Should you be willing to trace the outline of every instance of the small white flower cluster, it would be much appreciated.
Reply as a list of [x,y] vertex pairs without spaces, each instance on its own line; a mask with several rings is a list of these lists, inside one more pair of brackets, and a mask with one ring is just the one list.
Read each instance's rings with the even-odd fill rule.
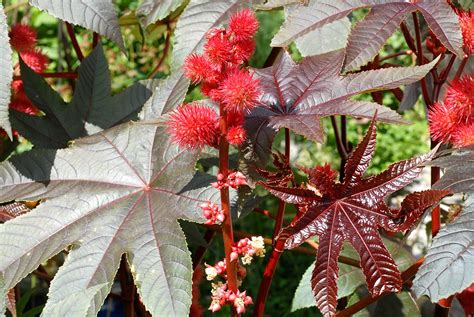
[[242,258],[242,264],[247,265],[251,263],[254,255],[261,257],[265,257],[265,247],[263,237],[259,236],[260,237],[252,237],[251,239],[247,238],[241,239],[236,245],[232,247],[231,259],[232,261],[237,260],[240,255]]

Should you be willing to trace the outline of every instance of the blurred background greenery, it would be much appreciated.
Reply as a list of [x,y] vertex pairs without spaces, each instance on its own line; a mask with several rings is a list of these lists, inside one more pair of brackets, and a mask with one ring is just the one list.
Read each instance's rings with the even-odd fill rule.
[[[123,54],[116,45],[106,39],[101,39],[110,67],[113,92],[118,92],[137,81],[146,79],[157,65],[165,50],[168,33],[168,26],[173,29],[176,23],[176,14],[143,30],[133,12],[139,4],[138,0],[114,0],[120,11],[120,21],[128,55]],[[409,125],[398,125],[378,124],[378,147],[369,173],[378,173],[391,163],[428,151],[428,131],[423,104],[419,100],[415,107],[402,115],[413,124]],[[47,14],[26,5],[26,1],[3,1],[10,23],[24,22],[33,26],[38,30],[39,46],[50,57],[49,72],[73,71],[79,66],[79,62],[72,49],[63,23]],[[301,277],[309,265],[314,261],[313,257],[295,252],[285,252],[282,256],[273,282],[266,308],[266,315],[271,316],[317,316],[317,309],[310,309],[290,313],[292,297]],[[324,128],[327,136],[324,145],[306,141],[303,137],[292,135],[292,163],[307,167],[329,162],[335,169],[339,168],[340,161],[329,119],[324,119]],[[270,42],[284,20],[282,9],[257,13],[261,26],[256,36],[256,51],[249,64],[253,67],[262,67],[271,51]],[[19,311],[19,316],[36,316],[45,297],[48,285],[33,275],[22,284],[23,296],[18,300],[22,307]],[[271,237],[274,224],[260,214],[252,213],[238,222],[235,230]],[[248,267],[248,275],[242,287],[252,296],[256,296],[266,260],[258,259]],[[368,121],[348,118],[348,139],[353,145],[357,144],[368,125]],[[381,57],[407,49],[402,35],[397,31],[380,52]],[[49,81],[67,101],[71,96],[73,87],[72,82],[66,79],[50,79]],[[208,263],[215,263],[223,257],[221,239],[217,237],[203,260]],[[86,55],[91,49],[92,33],[79,27],[75,27],[82,50]],[[157,78],[166,77],[170,71],[171,54],[168,55],[153,77]],[[206,309],[210,302],[210,283],[202,282],[201,287],[201,303]],[[383,93],[383,105],[398,110],[399,102],[392,93]],[[44,268],[51,274],[64,259],[61,254],[45,264]],[[272,212],[276,211],[277,201],[268,195],[260,207]],[[389,60],[392,64],[409,65],[413,63],[411,57],[404,55]],[[197,99],[201,98],[198,87],[189,90],[187,100]],[[354,13],[351,17],[353,24],[366,13],[362,10]],[[274,144],[275,148],[281,150],[283,135],[278,135]],[[301,58],[295,46],[291,46],[290,51],[296,60]],[[30,148],[27,140],[21,139],[20,151]],[[290,221],[295,212],[289,207],[285,221]],[[372,96],[368,94],[356,98],[371,100]],[[229,316],[228,311],[221,311],[216,316]],[[33,306],[34,310],[29,313],[23,313]],[[206,310],[205,317],[212,314]],[[109,312],[102,316],[112,316]],[[192,249],[197,247],[191,242]]]

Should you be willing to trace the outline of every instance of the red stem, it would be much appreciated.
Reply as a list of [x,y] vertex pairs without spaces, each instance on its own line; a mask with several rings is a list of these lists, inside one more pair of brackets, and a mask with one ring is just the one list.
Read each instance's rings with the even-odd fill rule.
[[399,52],[387,55],[387,56],[380,58],[378,62],[380,63],[380,62],[393,58],[404,55],[409,55],[413,54],[413,51],[411,50],[407,50],[405,51]]
[[[275,241],[275,239],[279,233],[282,227],[284,218],[285,210],[285,205],[286,205],[284,201],[280,200],[278,206],[278,208],[276,220],[274,227],[273,237],[273,241]],[[286,159],[290,160],[290,132],[288,128],[284,128],[285,134],[285,155]]]
[[[423,65],[423,61],[424,57],[423,58],[422,44],[420,28],[418,21],[417,13],[413,11],[412,15],[414,23],[416,36],[417,52],[416,51],[418,65]],[[432,101],[428,93],[427,84],[425,78],[422,78],[421,81],[422,92],[425,103],[428,106],[432,104]]]
[[92,47],[95,48],[99,42],[100,38],[100,35],[98,33],[94,32],[93,35]]
[[454,80],[458,80],[461,76],[465,66],[466,65],[468,60],[468,56],[465,56],[462,61],[454,78]]
[[66,25],[67,31],[71,40],[71,42],[78,58],[81,62],[84,58],[84,56],[78,43],[73,27],[71,24],[66,22]]
[[266,300],[267,299],[273,276],[276,268],[284,246],[284,240],[277,240],[273,248],[271,255],[265,268],[262,281],[260,287],[258,295],[256,301],[253,313],[253,317],[259,317],[263,316]]
[[[273,248],[272,253],[266,265],[262,281],[260,287],[256,303],[254,310],[254,316],[262,316],[264,311],[266,300],[268,295],[272,280],[274,274],[281,254],[283,249],[283,244],[281,244],[281,241],[275,240],[281,230],[283,223],[284,219],[285,207],[286,205],[284,201],[280,200],[278,206],[278,210],[273,233],[272,241],[274,245]],[[285,127],[285,155],[286,159],[290,159],[291,146],[290,133],[289,129]]]
[[[78,73],[76,72],[52,72],[50,73],[36,73],[39,75],[44,78],[70,78],[74,79],[78,77]],[[14,76],[13,80],[20,80],[22,79],[21,76]]]
[[259,208],[254,208],[253,211],[263,215],[266,217],[267,217],[273,220],[276,220],[276,217],[267,210]]
[[160,68],[164,62],[168,54],[170,46],[171,33],[171,29],[168,23],[167,26],[167,30],[165,42],[165,46],[163,52],[163,54],[157,65],[147,77],[149,79],[153,78],[158,72]]
[[[227,270],[227,278],[228,286],[231,291],[236,292],[238,288],[237,283],[237,261],[231,261],[232,246],[234,245],[234,238],[232,220],[230,208],[229,189],[227,186],[220,189],[221,207],[226,218],[222,224],[222,232],[224,243],[224,247]],[[221,132],[219,148],[219,171],[224,177],[223,181],[226,182],[229,171],[229,144],[226,138],[227,128],[227,114],[222,103],[220,105],[220,132]]]

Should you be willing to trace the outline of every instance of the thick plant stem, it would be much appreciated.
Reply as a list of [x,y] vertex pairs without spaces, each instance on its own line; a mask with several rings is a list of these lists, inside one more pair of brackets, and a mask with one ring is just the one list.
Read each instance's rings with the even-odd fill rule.
[[[278,245],[282,243],[276,239],[282,227],[284,219],[285,207],[286,205],[284,201],[280,200],[278,206],[277,216],[276,218],[272,240],[274,246],[269,260],[266,265],[262,281],[260,287],[257,300],[254,312],[254,316],[262,316],[264,311],[265,302],[271,285],[272,279],[276,269],[282,250],[283,245]],[[288,128],[285,128],[285,146],[284,150],[286,159],[290,160],[291,145],[290,132]]]
[[[35,73],[38,75],[44,78],[67,78],[74,79],[78,78],[78,73],[76,72],[52,72],[50,73]],[[13,80],[20,80],[22,79],[21,76],[14,76]]]
[[454,80],[458,80],[461,76],[465,66],[466,65],[468,60],[468,56],[465,56],[460,65],[459,66],[458,70],[454,78]]
[[150,73],[147,77],[149,79],[153,78],[159,71],[161,67],[165,61],[168,54],[170,48],[171,34],[171,29],[169,25],[167,25],[167,31],[166,35],[165,46],[163,50],[163,54],[161,58],[156,66]]
[[[229,187],[224,187],[220,189],[221,205],[225,218],[224,222],[222,224],[222,231],[227,271],[227,280],[229,289],[234,292],[237,292],[237,261],[231,261],[232,246],[234,245],[234,240],[232,220],[230,206]],[[224,177],[224,182],[225,182],[229,173],[229,144],[226,138],[227,128],[227,115],[223,104],[220,104],[220,131],[221,133],[219,147],[219,171]]]
[[[416,51],[418,65],[423,65],[423,60],[424,58],[422,48],[422,44],[420,28],[418,21],[417,13],[413,12],[412,14],[415,27],[416,36],[417,52]],[[425,102],[428,106],[432,104],[432,101],[428,93],[427,83],[426,82],[425,78],[422,78],[420,82],[421,84],[422,92]]]
[[76,37],[73,27],[70,23],[66,23],[66,25],[67,31],[71,40],[71,42],[78,58],[81,62],[84,58],[84,56],[82,52]]
[[[273,236],[273,241],[275,241],[275,239],[280,231],[282,227],[284,218],[285,208],[286,205],[284,201],[280,200],[278,206],[278,208],[276,220],[274,227]],[[285,156],[289,161],[290,155],[290,132],[288,128],[284,128],[285,134]]]
[[265,305],[268,295],[273,276],[277,266],[280,257],[284,246],[284,240],[277,240],[273,248],[271,255],[265,268],[262,281],[260,287],[257,299],[256,300],[254,309],[253,314],[254,317],[259,317],[263,316]]

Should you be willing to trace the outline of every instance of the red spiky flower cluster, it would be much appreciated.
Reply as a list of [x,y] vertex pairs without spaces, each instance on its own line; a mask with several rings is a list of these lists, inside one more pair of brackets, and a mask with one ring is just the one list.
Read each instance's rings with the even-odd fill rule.
[[466,54],[474,54],[474,14],[470,11],[456,10],[457,16],[458,14],[464,45],[464,50]]
[[172,136],[172,140],[181,147],[190,148],[201,148],[206,145],[215,147],[218,145],[219,129],[219,125],[218,116],[215,110],[198,102],[193,102],[193,103],[182,105],[170,114],[170,118],[167,122],[167,132]]
[[[195,84],[201,84],[201,92],[212,100],[220,105],[227,119],[227,130],[223,132],[228,142],[235,146],[242,145],[246,138],[246,133],[242,125],[245,112],[250,111],[257,103],[260,96],[259,81],[246,69],[242,67],[252,54],[255,48],[254,36],[258,28],[258,22],[252,10],[247,9],[237,13],[231,17],[228,28],[215,28],[208,31],[206,35],[206,41],[203,54],[192,53],[185,61],[184,68],[185,75]],[[183,117],[183,108],[172,114],[172,119],[168,123],[168,130],[179,145],[190,147],[200,147],[206,145],[217,146],[220,134],[218,123],[214,126],[211,122],[203,123],[209,118],[209,112],[195,111],[192,122]],[[198,114],[205,117],[198,118]],[[192,133],[192,129],[198,129]],[[199,126],[202,122],[203,126]]]
[[[24,24],[15,24],[11,29],[9,33],[11,46],[19,53],[21,58],[25,63],[27,65],[36,72],[40,73],[46,70],[49,61],[48,58],[40,49],[36,48],[37,40],[37,33],[35,29],[28,25]],[[30,115],[36,115],[39,113],[39,109],[29,100],[25,93],[22,80],[14,80],[12,83],[13,96],[9,106],[13,109]],[[14,67],[17,71],[19,68],[19,63]]]
[[429,111],[429,119],[431,136],[435,140],[444,143],[451,143],[457,147],[462,147],[474,144],[474,79],[473,74],[465,76],[458,80],[451,82],[443,102],[434,104]]

